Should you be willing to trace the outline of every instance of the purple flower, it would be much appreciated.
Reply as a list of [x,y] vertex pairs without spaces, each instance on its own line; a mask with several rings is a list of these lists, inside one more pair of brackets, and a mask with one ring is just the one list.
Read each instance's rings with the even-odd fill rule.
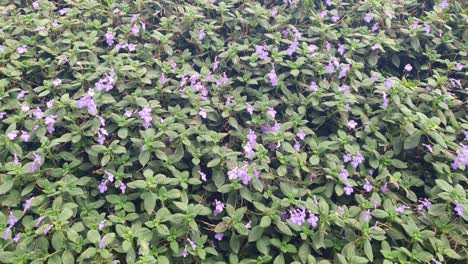
[[265,45],[261,46],[257,45],[256,48],[256,54],[259,55],[260,59],[264,60],[264,61],[268,59],[269,52],[265,51],[266,46]]
[[12,131],[7,134],[7,137],[11,140],[17,139],[15,138],[18,136],[18,132],[20,131],[14,130]]
[[463,70],[464,67],[463,66],[461,63],[456,63],[455,65],[457,70],[459,71]]
[[338,89],[341,93],[342,91],[344,95],[349,95],[350,93],[350,87],[347,85],[341,85]]
[[341,68],[340,72],[339,73],[339,79],[346,77],[347,73],[350,69],[350,65],[348,64],[344,64]]
[[430,25],[426,24],[424,24],[424,32],[425,30],[426,34],[429,34],[431,32],[431,28]]
[[316,84],[317,83],[312,81],[309,87],[311,91],[318,91],[318,85]]
[[306,222],[305,217],[306,219],[306,210],[303,206],[302,209],[294,209],[289,210],[290,214],[290,216],[289,220],[292,224],[300,226],[304,224]]
[[271,118],[275,119],[276,113],[278,113],[274,110],[275,109],[270,107],[267,112],[267,113]]
[[343,216],[345,212],[344,208],[341,206],[340,205],[337,209],[337,211],[340,217],[344,217]]
[[105,224],[105,220],[101,220],[98,225],[98,230],[102,230],[104,228]]
[[464,131],[464,140],[467,141],[468,141],[468,131]]
[[113,32],[109,31],[105,34],[105,36],[107,45],[110,47],[112,46],[114,42],[113,37],[114,37]]
[[421,144],[424,146],[431,152],[429,153],[433,153],[433,150],[431,145],[425,144]]
[[44,230],[43,234],[45,235],[52,229],[53,225],[52,224],[48,224],[46,228]]
[[248,162],[244,162],[245,165],[242,167],[237,167],[229,171],[228,172],[228,176],[229,180],[241,179],[244,185],[248,185],[252,179],[252,176],[248,173],[246,169],[249,164]]
[[107,180],[102,180],[98,187],[98,188],[100,192],[101,193],[102,193],[106,192],[108,188],[107,185]]
[[366,179],[365,178],[365,183],[363,187],[364,190],[366,190],[366,192],[371,192],[373,188],[372,184]]
[[26,53],[28,49],[26,45],[25,45],[18,47],[16,50],[18,54],[22,54]]
[[362,216],[365,222],[369,222],[370,221],[372,217],[369,209],[365,212],[364,212],[363,216]]
[[244,153],[246,157],[246,158],[251,159],[255,153],[255,152],[252,145],[248,143],[242,148],[244,149]]
[[203,29],[199,31],[198,34],[198,38],[200,41],[203,40],[203,39],[206,35],[205,31]]
[[273,8],[271,11],[271,16],[274,17],[277,15],[278,11],[276,8]]
[[432,262],[433,260],[434,264],[441,264],[443,263],[439,261],[433,258],[432,257]]
[[371,22],[373,18],[372,13],[368,13],[364,16],[364,20],[368,23],[370,23]]
[[353,159],[351,163],[352,166],[355,170],[357,168],[359,164],[363,163],[365,159],[364,158],[359,152],[357,155],[353,156]]
[[383,94],[383,102],[382,106],[385,110],[388,106],[389,100],[388,101],[387,95],[384,91]]
[[33,9],[38,9],[40,6],[40,1],[38,0],[36,1],[35,1],[32,3]]
[[196,250],[197,246],[190,238],[187,238],[187,239],[191,246],[193,250]]
[[217,56],[216,56],[213,63],[212,64],[212,70],[215,71],[216,71],[216,70],[219,66],[219,61],[217,60]]
[[122,194],[124,194],[126,190],[127,187],[126,187],[125,183],[121,182],[123,181],[118,181],[121,183],[119,183],[120,187],[119,187],[121,191]]
[[224,235],[224,233],[216,233],[215,235],[215,239],[218,239],[216,240],[221,241],[223,239]]
[[225,207],[224,203],[215,199],[215,206],[214,215],[216,216],[220,214],[224,211],[224,207]]
[[30,172],[34,172],[37,171],[38,167],[40,167],[41,163],[42,163],[42,159],[41,156],[35,153],[33,153],[34,158],[33,163],[30,167]]
[[18,93],[17,98],[18,99],[20,99],[24,97],[28,92],[24,90],[22,90]]
[[319,220],[318,216],[317,216],[309,211],[309,219],[308,217],[307,222],[313,227],[311,228],[316,228]]
[[31,204],[32,200],[36,197],[31,197],[31,198],[26,200],[23,206],[23,213],[26,213],[27,209],[28,211],[31,206]]
[[458,216],[463,216],[464,209],[463,205],[456,200],[454,202],[455,205],[454,210]]
[[347,170],[346,169],[342,169],[339,174],[339,175],[344,181],[348,181],[347,180],[349,176],[349,174]]
[[346,194],[347,195],[351,195],[352,192],[353,194],[353,189],[351,185],[347,184],[344,188],[344,190]]
[[8,240],[8,237],[9,239],[11,229],[10,228],[6,228],[3,233],[3,238],[4,240]]
[[371,31],[374,32],[377,30],[378,30],[379,26],[379,25],[380,24],[376,23],[372,26]]
[[248,229],[250,229],[252,226],[252,221],[249,221],[246,225],[245,223],[245,227]]
[[247,103],[247,112],[251,115],[253,115],[254,107],[249,103]]
[[289,56],[291,56],[295,53],[297,48],[299,44],[298,40],[297,39],[296,37],[288,48],[287,51],[287,52]]
[[206,178],[206,174],[200,171],[197,172],[199,173],[202,180],[203,181],[205,181],[205,183],[207,179]]
[[68,10],[67,8],[63,8],[59,10],[58,13],[62,16],[66,14],[67,14]]
[[465,166],[468,166],[468,145],[466,145],[466,146],[462,144],[462,146],[463,148],[457,151],[457,155],[453,161],[452,166],[453,169],[455,170],[459,169],[461,163],[462,164]]
[[26,112],[30,110],[30,108],[27,104],[23,103],[21,106],[21,110],[24,112]]
[[206,119],[207,117],[207,113],[205,109],[204,108],[200,108],[199,114],[202,118]]
[[254,131],[251,129],[250,128],[249,132],[246,137],[247,138],[250,145],[254,146],[256,143],[257,136],[256,136]]
[[98,244],[98,247],[101,249],[105,248],[105,245],[103,239],[101,239]]
[[187,245],[185,245],[183,252],[183,256],[184,258],[188,256],[188,254],[189,254],[187,249]]
[[33,113],[34,117],[38,120],[40,120],[44,117],[44,113],[38,106]]
[[143,125],[146,129],[150,127],[152,119],[151,112],[152,111],[150,107],[149,106],[145,106],[139,113],[140,118],[143,120]]
[[226,74],[227,73],[223,72],[223,77],[217,81],[216,82],[216,87],[218,87],[222,85],[226,85],[228,83],[228,79]]
[[294,139],[295,143],[294,145],[294,149],[298,152],[300,151],[300,146],[301,148],[300,142],[299,142]]
[[305,132],[301,129],[299,129],[298,133],[296,135],[300,140],[304,140],[306,136]]
[[139,34],[139,28],[137,24],[134,24],[131,29],[131,33],[136,36],[137,35]]
[[[345,49],[343,44],[339,44],[338,47],[338,49],[337,49],[340,55],[343,56],[344,52],[345,54]],[[344,64],[347,65],[349,71],[349,64]]]
[[136,45],[134,44],[128,44],[128,48],[129,52],[132,52],[136,50]]
[[331,17],[331,20],[335,23],[340,19],[339,15],[337,13],[335,14]]
[[[88,113],[92,115],[95,115],[97,112],[97,106],[92,96],[89,95],[89,91],[87,96],[84,96],[77,101],[77,107],[80,109],[84,107],[85,107],[88,109]],[[92,90],[92,88],[89,89]]]
[[18,221],[18,219],[11,211],[9,215],[8,222],[9,228],[13,227]]
[[324,19],[328,14],[328,11],[326,10],[324,10],[319,13],[319,17],[320,19]]
[[407,72],[409,72],[413,69],[411,65],[410,64],[406,64],[404,68]]
[[348,120],[347,126],[352,129],[354,129],[358,123],[356,121],[352,120],[350,120],[349,122]]
[[388,191],[388,183],[385,183],[385,184],[381,186],[381,191],[385,193],[386,192]]
[[62,80],[58,78],[57,78],[51,83],[55,86],[59,86],[58,85],[62,84]]
[[403,205],[402,205],[398,207],[394,210],[399,213],[404,213],[404,211],[408,208],[410,207]]
[[384,83],[384,85],[387,89],[391,89],[392,88],[394,84],[392,80],[391,79],[387,79]]
[[27,132],[22,130],[21,133],[22,133],[20,137],[23,141],[24,142],[28,142],[30,138],[30,136]]
[[424,209],[424,207],[429,210],[431,208],[432,204],[427,198],[423,199],[420,199],[417,207],[417,211],[420,211]]
[[446,0],[443,0],[438,6],[443,9],[447,8],[449,5]]
[[37,219],[36,220],[34,226],[34,227],[38,227],[42,221],[46,216],[41,216]]
[[268,74],[268,78],[269,78],[272,85],[274,88],[277,85],[278,81],[277,74],[276,76],[274,64],[272,62],[272,70]]
[[334,73],[335,69],[334,65],[331,63],[329,63],[327,67],[326,65],[326,71],[330,74]]
[[21,233],[18,233],[14,236],[13,241],[16,243],[18,243],[21,238]]
[[95,84],[96,89],[99,91],[104,90],[107,92],[113,89],[113,85],[115,74],[114,70],[111,70],[109,74],[105,74],[105,77],[101,79],[97,82]]
[[333,4],[331,0],[326,0],[326,4],[327,6],[331,6]]
[[279,123],[275,121],[274,127],[273,125],[271,128],[271,132],[278,133],[280,132],[280,128],[281,128]]

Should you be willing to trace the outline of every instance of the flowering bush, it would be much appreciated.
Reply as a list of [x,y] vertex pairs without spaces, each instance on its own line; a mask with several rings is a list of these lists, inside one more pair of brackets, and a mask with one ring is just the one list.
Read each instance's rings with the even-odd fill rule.
[[447,0],[355,1],[324,0],[242,1],[238,0],[152,1],[0,1],[0,232],[0,263],[209,263],[453,263],[466,261],[468,133],[466,74],[467,52],[467,14],[460,1]]

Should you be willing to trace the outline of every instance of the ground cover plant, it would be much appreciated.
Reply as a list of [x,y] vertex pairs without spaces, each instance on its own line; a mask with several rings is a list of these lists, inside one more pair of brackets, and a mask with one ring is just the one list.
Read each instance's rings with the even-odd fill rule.
[[468,34],[466,6],[460,1],[373,0],[365,1],[312,0],[256,1],[226,0],[46,1],[0,1],[0,263],[276,263],[465,263],[467,255],[467,205],[468,127],[466,75]]

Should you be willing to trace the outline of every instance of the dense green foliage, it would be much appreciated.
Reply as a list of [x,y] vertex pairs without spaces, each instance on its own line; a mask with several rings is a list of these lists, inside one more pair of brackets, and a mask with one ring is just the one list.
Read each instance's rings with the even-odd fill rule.
[[466,261],[468,206],[466,194],[468,158],[467,70],[468,14],[461,1],[371,0],[367,1],[311,0],[259,1],[249,0],[47,1],[0,0],[0,227],[0,263],[206,263],[453,263]]

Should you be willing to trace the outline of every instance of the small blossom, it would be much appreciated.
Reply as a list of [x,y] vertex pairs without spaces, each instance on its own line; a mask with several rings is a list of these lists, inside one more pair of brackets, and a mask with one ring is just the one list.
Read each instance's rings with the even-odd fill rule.
[[350,93],[350,87],[347,85],[341,85],[338,89],[341,93],[342,91],[344,95],[349,95]]
[[148,106],[145,106],[139,113],[140,118],[143,120],[143,125],[146,129],[150,127],[152,119],[151,113],[152,109]]
[[424,32],[425,30],[426,34],[429,34],[431,32],[431,28],[430,25],[426,24],[424,24]]
[[369,222],[370,221],[372,217],[370,211],[371,210],[367,210],[363,215],[363,218],[365,222]]
[[457,70],[459,71],[463,70],[464,67],[463,66],[461,63],[456,63],[455,65]]
[[52,224],[48,224],[44,230],[43,234],[45,235],[52,229],[53,225]]
[[372,13],[368,13],[364,16],[364,20],[368,23],[370,23],[371,22],[373,18]]
[[124,194],[126,190],[127,186],[126,188],[125,182],[124,184],[122,181],[119,181],[119,185],[121,185],[119,187],[121,191],[122,194]]
[[320,19],[324,19],[328,14],[328,11],[326,10],[324,10],[319,13],[319,17]]
[[299,152],[300,150],[300,146],[301,148],[300,142],[299,142],[295,140],[294,139],[295,143],[294,146],[293,146],[296,151]]
[[363,187],[364,190],[366,190],[366,192],[371,192],[373,188],[372,184],[366,179],[365,180],[365,185]]
[[[344,52],[345,54],[345,49],[343,44],[339,44],[338,47],[338,49],[337,49],[340,55],[343,56]],[[346,64],[348,67],[349,70],[349,64]]]
[[68,10],[67,8],[63,8],[59,10],[58,13],[62,16],[66,14],[67,14]]
[[462,164],[465,166],[468,166],[468,145],[466,145],[466,146],[462,144],[463,148],[457,151],[457,155],[453,161],[452,166],[453,169],[455,170],[459,169],[461,163]]
[[399,213],[404,213],[404,212],[408,207],[404,205],[402,205],[398,207],[394,210]]
[[187,249],[187,245],[185,245],[183,252],[183,256],[185,259],[188,255],[189,254]]
[[382,107],[385,109],[388,107],[389,99],[388,100],[387,95],[384,91],[383,96],[383,102]]
[[136,49],[136,45],[134,44],[128,44],[128,51],[131,52],[135,51]]
[[62,80],[58,78],[56,79],[52,82],[54,86],[57,86],[61,84],[62,82]]
[[215,206],[214,215],[216,216],[222,213],[224,210],[225,205],[220,200],[219,202],[216,198],[215,200]]
[[252,221],[249,221],[246,225],[245,223],[245,227],[248,229],[250,229],[252,226]]
[[202,118],[206,119],[207,117],[207,113],[205,109],[203,108],[201,108],[199,112],[199,114]]
[[316,228],[319,220],[318,216],[317,216],[309,211],[309,219],[308,217],[307,222],[313,227],[311,228]]
[[256,54],[259,55],[260,59],[264,60],[264,61],[268,59],[269,54],[266,50],[265,52],[266,45],[262,46],[257,45],[256,48]]
[[251,115],[253,115],[254,108],[251,104],[247,103],[247,112]]
[[215,235],[215,239],[218,239],[216,240],[221,241],[223,239],[224,235],[224,233],[216,233]]
[[463,216],[464,209],[463,205],[456,200],[455,200],[454,204],[455,204],[454,210],[458,216]]
[[374,32],[377,30],[378,30],[379,26],[379,25],[380,24],[376,23],[372,26],[371,31]]
[[335,24],[340,18],[338,14],[334,14],[331,18],[331,19]]
[[275,8],[274,7],[271,11],[271,16],[274,17],[278,14],[278,10]]
[[292,224],[300,226],[302,225],[306,222],[305,217],[306,219],[306,215],[305,208],[299,209],[296,208],[295,210],[294,208],[289,211],[290,212],[290,216],[289,220]]
[[29,93],[28,92],[24,90],[22,90],[18,93],[17,98],[18,99],[24,98],[25,94]]
[[344,208],[341,206],[340,205],[337,209],[337,211],[340,217],[344,217],[343,216],[345,212]]
[[19,131],[15,130],[12,131],[7,134],[7,137],[11,140],[13,140],[17,138],[18,134]]
[[346,169],[342,169],[339,174],[340,177],[345,181],[348,179],[349,175],[348,171]]
[[350,120],[347,124],[348,127],[352,129],[354,129],[356,127],[357,123],[356,121],[352,120]]
[[406,64],[404,68],[407,72],[409,72],[413,69],[411,65],[410,64]]
[[387,79],[384,83],[384,85],[387,89],[391,89],[394,85],[393,81],[391,79]]
[[21,133],[20,139],[21,138],[23,142],[28,142],[30,138],[29,132],[28,134],[27,132],[22,130]]
[[310,87],[309,85],[310,90],[314,92],[317,91],[318,91],[318,84],[317,86],[316,82],[311,82]]
[[352,192],[353,194],[353,189],[351,185],[347,184],[344,188],[344,190],[346,194],[347,195],[351,195]]
[[449,5],[446,0],[443,0],[438,6],[443,9],[448,8]]
[[18,54],[22,54],[26,53],[28,49],[26,45],[25,45],[18,47],[16,50]]
[[203,181],[205,181],[205,183],[207,179],[206,178],[206,174],[200,171],[197,172],[199,173],[202,180]]
[[301,129],[299,129],[298,133],[296,135],[300,140],[304,140],[306,135],[304,131]]
[[385,193],[386,192],[388,191],[388,183],[385,183],[385,184],[381,186],[381,191]]
[[277,113],[274,109],[270,107],[267,112],[268,115],[273,119],[275,119],[276,113]]
[[99,239],[98,247],[101,249],[105,248],[105,245],[103,239],[101,239],[100,241]]
[[13,241],[16,243],[18,243],[21,238],[21,233],[18,233],[14,236]]
[[40,167],[41,163],[42,163],[42,159],[41,156],[36,153],[33,153],[34,158],[33,163],[30,167],[30,172],[34,172],[37,171],[38,167]]
[[106,192],[108,188],[107,185],[107,180],[102,180],[98,187],[98,188],[100,192],[101,193],[102,193]]
[[203,39],[206,35],[205,31],[203,29],[199,31],[198,34],[198,38],[200,41],[203,40]]
[[101,220],[98,225],[98,230],[102,230],[104,228],[105,224],[105,220]]
[[433,153],[433,150],[431,145],[425,144],[421,144],[424,146],[428,149],[430,153]]
[[133,25],[131,29],[131,33],[136,36],[137,35],[139,34],[139,28],[137,24],[136,24],[134,25]]
[[272,70],[268,74],[268,78],[269,78],[272,85],[274,87],[278,84],[278,80],[275,70],[274,64],[272,62]]
[[4,240],[8,240],[8,237],[9,239],[11,229],[10,228],[6,228],[3,233],[3,238]]
[[187,239],[193,250],[196,250],[197,246],[190,238],[187,238]]
[[8,222],[9,228],[13,227],[18,221],[18,219],[11,211],[9,215]]

